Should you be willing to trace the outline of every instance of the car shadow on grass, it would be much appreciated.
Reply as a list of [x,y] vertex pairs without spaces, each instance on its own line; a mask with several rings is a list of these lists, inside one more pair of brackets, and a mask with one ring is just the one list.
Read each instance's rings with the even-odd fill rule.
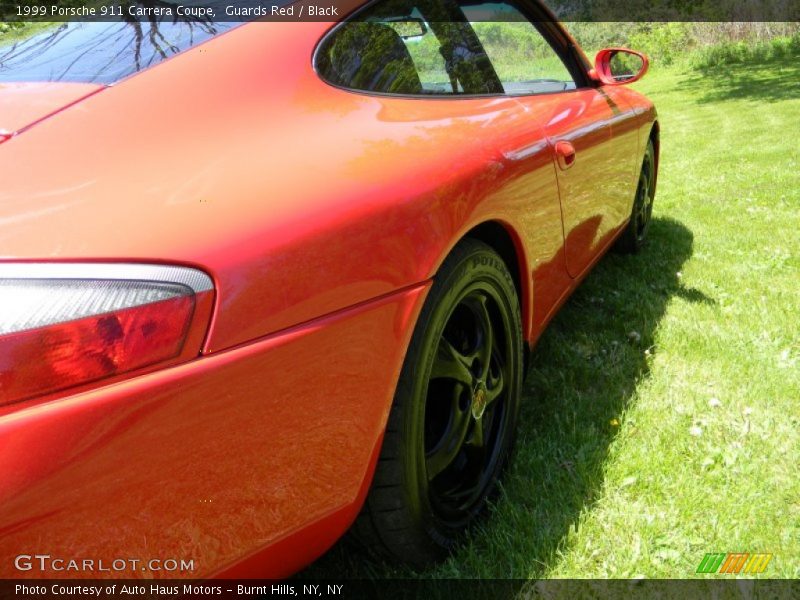
[[582,514],[592,508],[603,486],[604,465],[626,408],[635,400],[637,387],[648,374],[650,361],[659,352],[654,343],[655,333],[671,299],[679,297],[689,302],[714,303],[700,291],[686,288],[680,281],[680,270],[692,253],[693,237],[689,229],[677,221],[663,218],[652,221],[649,244],[636,256],[610,254],[600,262],[554,319],[534,350],[524,392],[517,451],[494,509],[448,561],[427,571],[418,572],[376,561],[348,540],[339,543],[298,578],[354,578],[423,577],[474,578],[534,578],[546,575],[557,563],[559,551]]
[[783,56],[766,59],[754,59],[750,62],[704,68],[699,70],[681,84],[682,90],[690,93],[699,104],[709,104],[727,100],[750,99],[762,102],[775,102],[800,98],[800,56]]

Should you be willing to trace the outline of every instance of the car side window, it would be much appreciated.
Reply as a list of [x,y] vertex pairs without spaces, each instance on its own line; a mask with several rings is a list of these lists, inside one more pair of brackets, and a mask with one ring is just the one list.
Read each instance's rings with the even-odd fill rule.
[[569,70],[558,54],[538,29],[519,9],[507,2],[464,5],[463,10],[502,83],[504,93],[511,95],[525,95],[557,92],[574,89],[576,84]]
[[357,14],[356,19],[339,24],[320,44],[315,55],[315,67],[322,78],[333,85],[360,91],[388,94],[417,95],[502,94],[503,88],[486,53],[454,0],[384,0]]
[[457,81],[452,81],[449,76],[445,59],[442,53],[442,45],[434,33],[418,15],[413,16],[421,20],[391,21],[387,24],[399,34],[411,58],[420,80],[421,89],[420,93],[439,93],[444,94],[463,93],[463,86]]

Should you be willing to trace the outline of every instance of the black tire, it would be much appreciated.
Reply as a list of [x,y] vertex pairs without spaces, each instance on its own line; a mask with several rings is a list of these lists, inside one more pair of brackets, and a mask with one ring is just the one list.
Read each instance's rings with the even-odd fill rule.
[[371,490],[353,529],[355,537],[380,556],[421,567],[446,556],[469,526],[485,512],[513,448],[519,409],[523,362],[520,307],[512,277],[500,256],[486,244],[468,238],[457,246],[443,264],[433,284],[420,315],[401,372]]
[[636,253],[645,245],[651,221],[655,191],[655,182],[656,170],[654,145],[651,138],[646,148],[632,209],[630,219],[625,229],[616,242],[615,249],[623,253]]

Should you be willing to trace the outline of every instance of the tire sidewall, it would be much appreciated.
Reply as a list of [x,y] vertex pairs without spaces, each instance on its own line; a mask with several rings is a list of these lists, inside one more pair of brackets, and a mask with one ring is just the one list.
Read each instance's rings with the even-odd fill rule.
[[520,308],[513,279],[501,257],[489,247],[482,244],[476,244],[450,264],[445,263],[431,289],[414,335],[415,339],[412,343],[417,353],[406,367],[413,369],[413,383],[408,397],[404,399],[402,421],[404,447],[402,452],[407,506],[412,516],[439,547],[449,551],[458,540],[465,527],[454,528],[443,521],[434,511],[427,492],[428,486],[425,464],[424,431],[427,386],[438,343],[451,314],[461,299],[477,284],[489,286],[495,293],[491,296],[501,309],[503,324],[512,351],[508,359],[511,373],[505,418],[506,433],[497,463],[488,486],[488,493],[483,497],[479,507],[470,517],[470,522],[481,513],[497,488],[496,482],[507,463],[513,447],[518,417],[522,382],[522,340]]
[[[640,185],[637,181],[636,195],[631,218],[632,224],[632,232],[637,249],[645,245],[652,218],[652,214],[648,215],[647,222],[640,236],[638,232],[639,228],[639,222],[638,213],[640,206]],[[648,175],[651,179],[650,186],[650,194],[655,194],[654,183],[654,171],[655,167],[653,142],[649,139],[645,152],[640,170],[639,178],[639,182],[644,174],[645,167],[649,162],[650,174]],[[649,201],[649,199],[642,199],[641,201]]]

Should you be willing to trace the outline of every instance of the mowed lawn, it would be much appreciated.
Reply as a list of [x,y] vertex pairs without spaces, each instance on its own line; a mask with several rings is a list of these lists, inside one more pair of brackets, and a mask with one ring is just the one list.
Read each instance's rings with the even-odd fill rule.
[[655,70],[636,86],[657,102],[662,130],[662,156],[650,245],[638,256],[607,255],[556,318],[534,352],[533,368],[527,381],[518,450],[494,511],[447,562],[422,573],[382,564],[349,545],[341,543],[300,577],[355,577],[560,578],[691,577],[706,552],[767,552],[775,555],[762,577],[800,577],[800,151],[800,61],[795,58],[712,71]]

